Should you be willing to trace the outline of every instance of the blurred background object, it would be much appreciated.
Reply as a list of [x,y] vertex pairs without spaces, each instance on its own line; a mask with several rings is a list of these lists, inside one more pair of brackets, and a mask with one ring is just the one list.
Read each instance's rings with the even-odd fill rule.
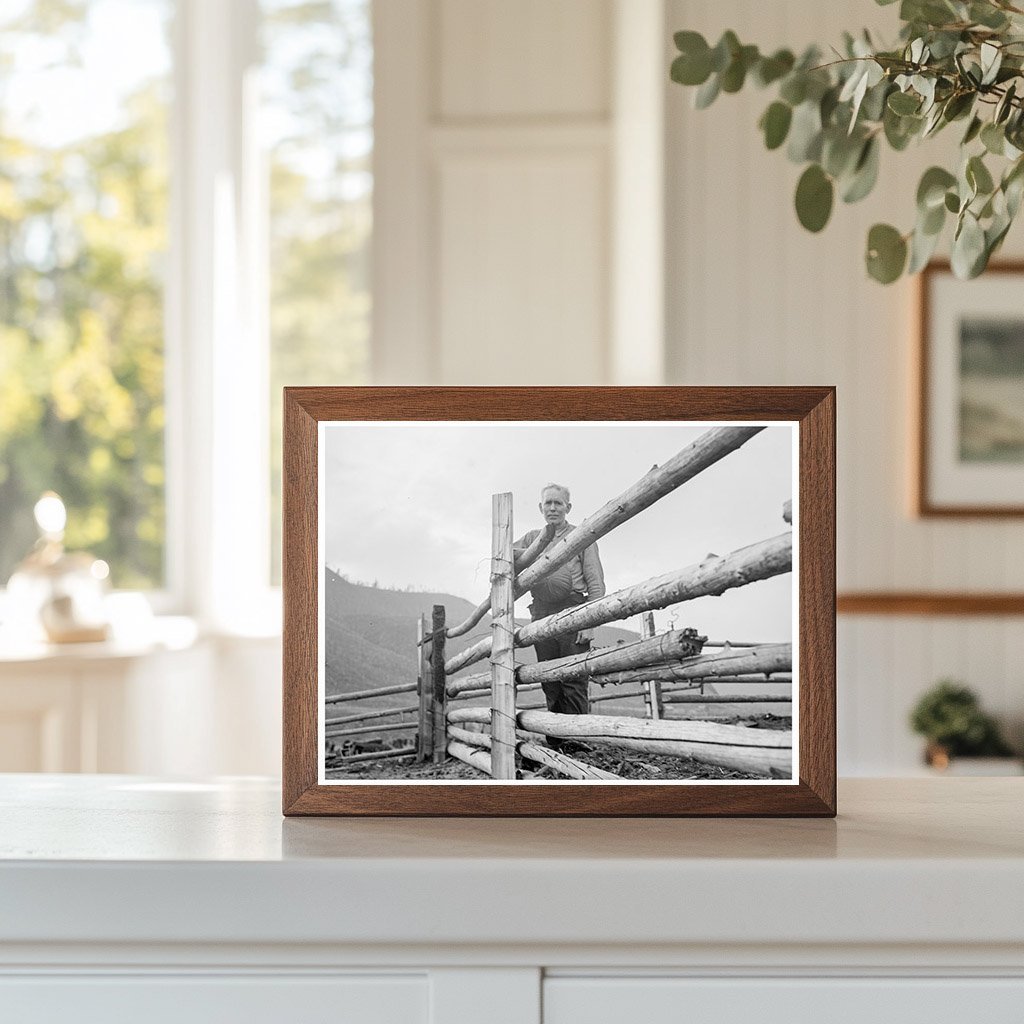
[[[1019,774],[1020,758],[1016,756],[1014,765],[1004,759],[1014,759],[1014,752],[1006,742],[996,721],[981,709],[977,696],[971,689],[950,680],[942,680],[923,695],[912,711],[910,722],[914,732],[926,738],[925,763],[939,771],[946,771],[965,759],[993,761],[1000,774]],[[987,767],[990,772],[993,764],[989,763]]]
[[7,584],[10,616],[6,629],[42,634],[51,643],[99,642],[108,639],[109,626],[105,602],[109,572],[107,563],[84,552],[66,553],[63,542],[67,518],[65,506],[58,495],[51,491],[43,494],[34,506],[34,517],[40,534],[32,550],[19,564]]

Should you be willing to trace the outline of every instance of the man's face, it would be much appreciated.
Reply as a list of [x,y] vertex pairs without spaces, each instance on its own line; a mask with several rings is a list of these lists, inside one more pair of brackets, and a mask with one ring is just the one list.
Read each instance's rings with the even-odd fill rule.
[[571,508],[571,504],[566,501],[561,493],[551,488],[543,492],[539,508],[542,515],[547,523],[553,525],[556,530],[562,527]]

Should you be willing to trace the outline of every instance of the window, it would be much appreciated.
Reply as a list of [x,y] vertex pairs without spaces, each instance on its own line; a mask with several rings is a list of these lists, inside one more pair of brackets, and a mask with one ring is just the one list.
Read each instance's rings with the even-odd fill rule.
[[286,385],[366,383],[368,377],[370,314],[369,252],[372,209],[372,45],[369,0],[329,0],[315,4],[302,0],[264,0],[262,28],[263,58],[263,130],[269,161],[270,358],[271,568],[277,583],[280,561],[281,388]]
[[84,0],[76,5],[14,0],[0,16],[0,511],[0,584],[36,540],[31,508],[45,489],[58,490],[69,508],[67,546],[89,550],[108,561],[115,586],[157,588],[164,582],[165,524],[163,266],[167,245],[168,203],[168,121],[171,79],[170,4],[164,0]]
[[0,587],[36,538],[30,510],[44,489],[57,490],[68,505],[67,545],[106,559],[115,587],[171,591],[172,606],[236,628],[277,581],[280,545],[280,389],[287,384],[365,382],[369,363],[373,47],[370,0],[9,0],[0,14],[0,539]]

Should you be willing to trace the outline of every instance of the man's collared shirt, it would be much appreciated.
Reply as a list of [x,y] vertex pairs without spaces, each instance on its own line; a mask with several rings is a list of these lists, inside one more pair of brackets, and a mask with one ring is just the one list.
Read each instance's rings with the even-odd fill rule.
[[[590,545],[564,565],[543,578],[530,590],[534,598],[545,605],[563,604],[575,593],[589,600],[595,600],[605,595],[606,589],[597,543]],[[528,532],[514,543],[514,550],[517,555],[525,551],[542,531],[538,529]],[[573,524],[566,522],[555,534],[548,546],[561,539],[574,528]]]

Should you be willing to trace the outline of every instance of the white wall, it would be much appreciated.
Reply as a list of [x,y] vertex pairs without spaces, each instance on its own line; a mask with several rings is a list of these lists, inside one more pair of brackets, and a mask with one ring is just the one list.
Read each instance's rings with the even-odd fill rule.
[[[862,258],[867,229],[880,220],[910,229],[918,175],[957,139],[938,139],[902,154],[884,152],[878,192],[852,208],[838,203],[831,224],[817,237],[804,232],[795,219],[791,198],[800,169],[779,152],[765,152],[755,123],[772,96],[756,89],[718,99],[708,111],[692,110],[692,90],[667,86],[667,357],[669,382],[691,384],[835,384],[838,388],[838,538],[839,590],[1020,591],[1024,558],[1024,523],[1017,521],[919,521],[909,513],[913,283],[906,280],[885,289],[866,278]],[[1019,618],[935,618],[841,617],[839,624],[840,771],[846,774],[897,774],[914,768],[921,744],[906,728],[907,712],[922,691],[943,675],[962,679],[977,689],[990,709],[1009,719],[1019,740],[1024,716],[1024,622]],[[895,8],[880,9],[866,0],[778,0],[770,5],[744,0],[669,0],[668,29],[694,28],[715,41],[725,27],[766,48],[838,41],[842,29],[885,26],[878,39],[894,39]],[[1022,254],[1020,227],[1007,239],[1006,255]]]
[[610,158],[612,92],[611,5],[607,0],[382,0],[375,9],[377,47],[374,360],[376,380],[391,383],[598,383],[606,378],[609,346],[611,241]]

